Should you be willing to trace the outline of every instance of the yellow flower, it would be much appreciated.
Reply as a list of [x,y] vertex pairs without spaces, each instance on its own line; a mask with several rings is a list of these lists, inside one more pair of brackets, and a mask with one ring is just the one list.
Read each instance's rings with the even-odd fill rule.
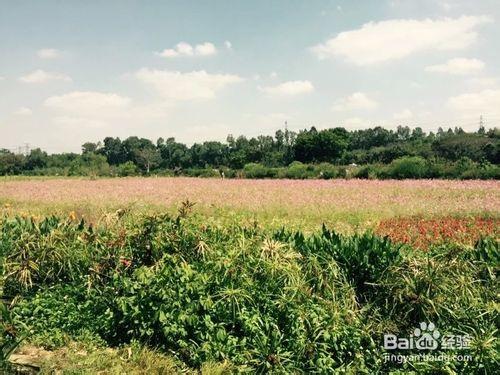
[[69,214],[69,219],[72,220],[76,220],[76,213],[73,211],[72,210]]

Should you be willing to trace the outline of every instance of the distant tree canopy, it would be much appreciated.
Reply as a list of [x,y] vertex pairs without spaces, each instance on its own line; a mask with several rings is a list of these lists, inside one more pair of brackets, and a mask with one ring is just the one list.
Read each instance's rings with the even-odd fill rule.
[[274,136],[262,135],[252,138],[228,136],[226,142],[210,141],[188,145],[178,142],[173,138],[160,138],[154,143],[148,139],[132,136],[125,139],[107,137],[97,143],[87,142],[83,144],[81,154],[67,153],[49,155],[40,149],[32,149],[29,155],[20,155],[4,150],[0,150],[0,174],[20,174],[43,170],[47,173],[60,174],[105,174],[118,168],[115,174],[122,175],[139,172],[145,174],[159,170],[181,171],[185,169],[229,168],[242,171],[245,165],[256,164],[271,168],[289,166],[293,161],[311,164],[330,163],[334,165],[365,164],[391,164],[395,159],[418,157],[422,159],[407,159],[410,160],[439,160],[447,162],[469,161],[479,163],[488,163],[496,165],[500,164],[500,132],[497,128],[488,130],[482,127],[476,132],[466,132],[459,128],[444,130],[440,127],[436,134],[426,133],[419,127],[412,129],[400,126],[395,130],[390,130],[379,127],[361,130],[349,131],[341,127],[319,130],[314,127],[302,130],[297,133],[286,129],[277,131]]
[[318,131],[313,127],[308,131],[306,130],[299,133],[294,144],[295,158],[297,161],[306,162],[332,162],[339,159],[347,149],[349,145],[349,134],[344,128],[337,128]]

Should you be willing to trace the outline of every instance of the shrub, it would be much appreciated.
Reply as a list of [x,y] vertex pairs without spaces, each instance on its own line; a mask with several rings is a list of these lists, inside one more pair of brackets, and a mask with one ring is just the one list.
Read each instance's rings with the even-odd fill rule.
[[185,170],[181,172],[187,176],[194,177],[206,177],[211,178],[220,177],[220,173],[217,169],[211,168],[190,168]]
[[341,174],[340,169],[329,163],[322,163],[316,166],[315,167],[315,173],[318,178],[326,179],[330,179],[334,178],[341,177]]
[[423,178],[427,176],[428,170],[426,160],[420,157],[417,156],[413,157],[403,157],[395,160],[390,164],[388,168],[387,173],[390,178],[402,179],[409,178]]
[[372,165],[367,165],[358,168],[354,170],[353,175],[353,177],[363,179],[375,179],[381,177],[382,173],[381,172],[381,168],[380,166]]
[[275,174],[275,170],[272,168],[265,167],[264,165],[256,163],[250,163],[245,165],[243,169],[243,173],[246,178],[264,178],[273,177]]
[[129,176],[133,176],[137,175],[137,167],[133,162],[129,161],[125,163],[121,164],[116,167],[116,172],[118,176],[123,177]]
[[293,161],[285,170],[285,176],[286,178],[295,179],[304,179],[312,177],[316,177],[313,169],[309,168],[309,166],[300,162],[296,161]]

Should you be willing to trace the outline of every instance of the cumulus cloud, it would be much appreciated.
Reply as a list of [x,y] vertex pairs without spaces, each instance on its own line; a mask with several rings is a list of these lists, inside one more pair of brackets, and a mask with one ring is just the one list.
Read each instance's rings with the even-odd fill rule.
[[139,123],[146,123],[160,119],[163,120],[167,117],[171,107],[165,103],[153,102],[143,105],[135,102],[129,98],[115,93],[91,91],[75,91],[63,95],[48,97],[43,104],[53,113],[53,122],[58,125],[68,128],[100,128],[113,125],[121,128]]
[[447,102],[447,107],[454,112],[459,113],[462,117],[473,118],[477,118],[481,115],[488,117],[500,117],[500,89],[490,89],[471,93],[466,93],[449,98]]
[[442,73],[454,75],[469,75],[478,73],[482,71],[485,64],[481,60],[475,59],[459,58],[455,58],[449,60],[443,64],[434,65],[426,67],[425,71],[429,72],[438,73]]
[[230,41],[226,40],[225,42],[224,40],[224,46],[228,49],[232,49],[232,43]]
[[111,93],[106,93],[90,91],[75,91],[63,95],[48,97],[43,104],[48,108],[69,114],[78,115],[87,115],[105,117],[110,115],[114,115],[129,108],[131,102],[130,98]]
[[401,111],[394,114],[393,117],[394,119],[398,120],[402,120],[409,119],[413,117],[413,115],[412,111],[408,109],[405,109]]
[[378,107],[378,102],[371,98],[367,94],[360,92],[356,92],[346,97],[338,100],[333,104],[332,110],[338,112],[342,111],[361,110],[369,110],[374,109]]
[[215,46],[211,43],[207,42],[202,44],[196,45],[195,49],[195,54],[201,56],[207,56],[216,54],[217,51]]
[[487,16],[462,16],[458,18],[426,19],[422,20],[400,19],[366,23],[361,28],[340,33],[335,37],[313,47],[312,51],[320,59],[341,57],[351,63],[362,66],[401,59],[419,52],[437,50],[458,50],[466,48],[474,42],[477,37],[477,27],[493,20]]
[[135,77],[141,82],[151,86],[157,90],[164,99],[179,100],[213,99],[218,91],[232,84],[243,82],[242,78],[236,75],[228,74],[210,74],[203,70],[186,73],[182,73],[177,71],[157,70],[144,68],[135,73]]
[[32,115],[32,110],[30,108],[26,107],[21,107],[14,111],[15,116],[16,115],[24,116],[28,116]]
[[64,74],[49,72],[44,71],[39,69],[25,75],[19,78],[19,81],[26,83],[46,83],[50,81],[59,81],[70,82],[72,81],[70,77]]
[[198,44],[194,46],[188,43],[184,42],[179,42],[175,47],[170,49],[166,49],[161,52],[157,53],[158,55],[167,58],[187,56],[208,56],[216,54],[217,52],[215,45],[209,42]]
[[314,87],[310,81],[305,80],[305,81],[298,80],[296,81],[288,81],[275,86],[269,86],[260,88],[260,90],[268,95],[273,96],[293,96],[311,93],[314,91]]
[[37,51],[37,54],[39,58],[44,59],[55,59],[61,56],[61,52],[59,50],[51,48],[45,48]]

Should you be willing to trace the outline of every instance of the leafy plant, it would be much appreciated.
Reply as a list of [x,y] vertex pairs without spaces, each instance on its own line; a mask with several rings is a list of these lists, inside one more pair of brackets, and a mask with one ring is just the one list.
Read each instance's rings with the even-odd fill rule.
[[18,330],[14,324],[12,317],[8,308],[1,300],[0,303],[0,370],[5,370],[9,368],[8,360],[13,351],[19,346],[23,339],[23,338],[19,336]]

